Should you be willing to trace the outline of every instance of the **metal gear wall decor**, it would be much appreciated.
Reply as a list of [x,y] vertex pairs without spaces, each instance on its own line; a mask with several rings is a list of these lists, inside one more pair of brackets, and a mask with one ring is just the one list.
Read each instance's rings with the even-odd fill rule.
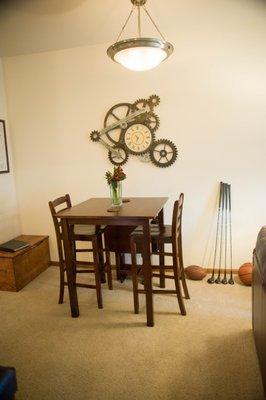
[[110,108],[105,117],[103,130],[99,131],[93,130],[90,134],[90,139],[94,142],[100,142],[108,151],[108,157],[111,163],[116,166],[125,164],[128,160],[129,154],[139,156],[140,160],[144,162],[151,162],[156,166],[162,168],[168,167],[176,161],[178,153],[177,149],[174,143],[167,139],[160,139],[156,140],[155,133],[159,128],[160,122],[158,115],[154,113],[154,108],[158,106],[160,102],[160,97],[156,95],[152,95],[147,99],[139,99],[132,103],[120,103]]

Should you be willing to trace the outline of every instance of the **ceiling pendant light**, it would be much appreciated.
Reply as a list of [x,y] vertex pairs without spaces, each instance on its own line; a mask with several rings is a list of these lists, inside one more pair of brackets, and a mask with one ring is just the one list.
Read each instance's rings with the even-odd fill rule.
[[[120,64],[126,68],[135,71],[146,71],[154,68],[171,55],[174,49],[173,45],[171,43],[167,42],[154,21],[151,16],[145,5],[148,0],[130,0],[133,6],[129,15],[115,43],[108,48],[107,53],[112,60]],[[149,38],[141,36],[141,10],[143,9],[152,23],[155,27],[161,38]],[[123,33],[132,15],[137,9],[138,16],[138,37],[124,40],[120,40]]]

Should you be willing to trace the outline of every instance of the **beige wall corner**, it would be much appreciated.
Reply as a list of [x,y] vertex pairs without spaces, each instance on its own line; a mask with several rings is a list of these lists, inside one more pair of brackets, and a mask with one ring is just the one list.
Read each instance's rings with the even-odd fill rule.
[[7,137],[8,152],[10,168],[10,172],[8,173],[0,174],[0,243],[8,240],[16,236],[20,233],[17,201],[16,194],[13,164],[12,155],[12,148],[10,134],[10,128],[8,122],[8,118],[6,104],[4,82],[2,64],[1,58],[0,60],[0,119],[5,120]]

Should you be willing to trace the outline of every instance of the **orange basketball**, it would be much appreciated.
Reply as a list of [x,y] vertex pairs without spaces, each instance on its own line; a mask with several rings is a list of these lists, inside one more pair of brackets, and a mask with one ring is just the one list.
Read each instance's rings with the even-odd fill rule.
[[186,277],[192,280],[201,280],[206,277],[207,274],[205,269],[199,266],[193,265],[192,265],[185,268],[185,273]]
[[238,271],[238,275],[241,281],[244,285],[250,286],[252,283],[252,278],[253,264],[251,263],[243,263],[245,264],[241,265]]

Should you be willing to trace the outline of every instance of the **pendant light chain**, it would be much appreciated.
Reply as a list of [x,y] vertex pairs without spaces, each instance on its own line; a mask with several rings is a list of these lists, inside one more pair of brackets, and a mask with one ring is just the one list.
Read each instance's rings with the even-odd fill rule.
[[156,29],[160,35],[164,42],[165,41],[166,43],[166,40],[164,36],[158,27],[154,20],[151,16],[149,12],[146,8],[144,4],[143,7],[143,8],[149,18]]
[[136,7],[138,8],[138,33],[139,39],[141,36],[141,7],[142,7],[150,20],[161,37],[166,43],[166,40],[164,36],[160,30],[156,23],[147,9],[145,5],[139,6],[133,5],[133,6],[128,17],[127,17],[126,21],[121,30],[116,40],[117,43],[120,39]]
[[136,7],[134,4],[129,15],[127,19],[126,20],[126,21],[119,34],[116,40],[116,44],[118,42],[122,35],[132,15]]
[[138,7],[138,35],[140,39],[141,37],[141,10],[139,5]]

